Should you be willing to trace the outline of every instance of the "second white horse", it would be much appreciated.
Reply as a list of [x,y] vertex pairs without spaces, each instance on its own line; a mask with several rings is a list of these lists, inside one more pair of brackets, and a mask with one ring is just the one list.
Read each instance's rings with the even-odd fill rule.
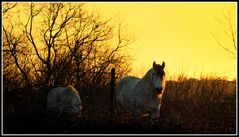
[[47,108],[48,112],[53,113],[58,115],[65,114],[75,115],[79,115],[81,114],[82,106],[81,99],[78,92],[77,91],[73,86],[69,85],[66,87],[60,87],[52,89],[49,93],[47,97]]

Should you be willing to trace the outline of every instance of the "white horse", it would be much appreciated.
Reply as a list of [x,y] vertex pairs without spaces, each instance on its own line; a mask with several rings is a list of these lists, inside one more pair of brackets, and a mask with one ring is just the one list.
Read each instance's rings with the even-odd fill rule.
[[82,108],[81,98],[80,98],[79,94],[75,88],[73,86],[69,85],[67,87],[63,87],[53,88],[49,93],[47,97],[47,109],[49,113],[58,115],[65,114],[76,115],[80,116]]
[[124,77],[115,88],[116,96],[116,101],[118,108],[119,111],[127,111],[137,115],[137,116],[141,116],[144,114],[151,114],[151,119],[159,117],[161,102],[162,95],[165,85],[165,74],[164,70],[165,64],[164,62],[160,65],[153,62],[153,66],[146,74],[142,79],[135,77],[132,76]]

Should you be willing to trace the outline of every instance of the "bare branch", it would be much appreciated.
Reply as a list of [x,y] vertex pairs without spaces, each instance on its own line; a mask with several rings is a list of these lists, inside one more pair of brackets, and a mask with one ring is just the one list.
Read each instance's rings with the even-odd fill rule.
[[213,36],[215,39],[218,45],[228,52],[234,55],[235,57],[236,55],[236,54],[228,49],[229,48],[224,47],[221,43],[216,37],[214,33]]
[[17,3],[12,3],[6,2],[8,3],[3,3],[3,12],[2,10],[3,16],[7,13],[7,12],[15,7],[16,7]]
[[215,34],[213,34],[213,36],[219,46],[229,53],[232,54],[236,59],[236,49],[237,51],[236,42],[236,31],[234,27],[233,26],[231,15],[231,14],[229,11],[226,15],[224,12],[223,17],[224,18],[220,18],[216,17],[216,19],[221,26],[222,28],[222,30],[227,37],[231,40],[232,44],[233,47],[235,51],[230,50],[230,49],[231,48],[226,45],[222,44],[222,42],[217,38]]

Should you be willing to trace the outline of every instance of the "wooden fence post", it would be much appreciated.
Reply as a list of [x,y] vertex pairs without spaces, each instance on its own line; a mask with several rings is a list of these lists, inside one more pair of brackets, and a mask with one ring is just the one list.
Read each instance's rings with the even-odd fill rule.
[[115,68],[112,68],[111,71],[111,81],[110,86],[111,84],[110,95],[110,123],[114,122],[113,121],[113,105],[114,107],[113,102],[114,104],[113,100],[114,94],[115,80]]

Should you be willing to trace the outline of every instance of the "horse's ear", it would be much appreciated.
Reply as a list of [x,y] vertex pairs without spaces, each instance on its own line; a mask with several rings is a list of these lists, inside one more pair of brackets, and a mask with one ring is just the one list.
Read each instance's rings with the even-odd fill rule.
[[155,60],[153,63],[153,68],[157,67],[156,66]]
[[162,67],[163,69],[165,66],[165,62],[163,60]]

